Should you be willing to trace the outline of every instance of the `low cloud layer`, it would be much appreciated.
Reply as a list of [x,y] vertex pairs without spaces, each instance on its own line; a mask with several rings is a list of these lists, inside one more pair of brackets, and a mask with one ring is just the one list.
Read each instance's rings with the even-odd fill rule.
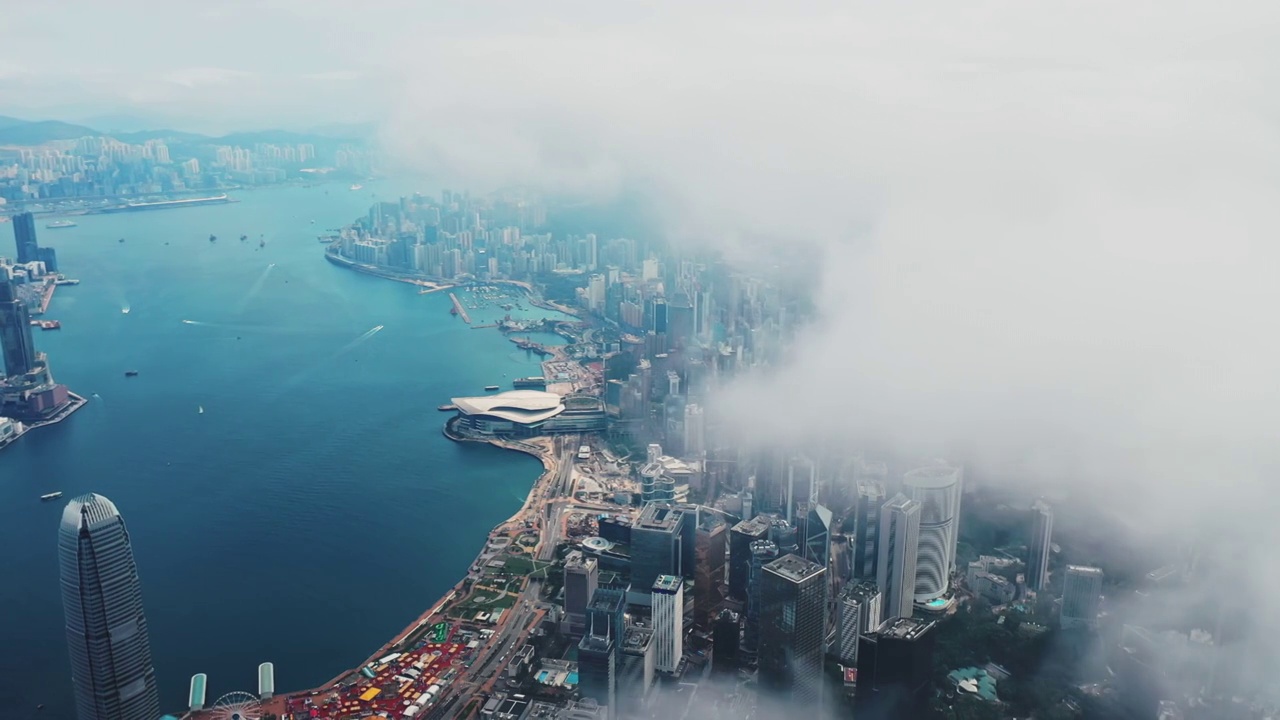
[[741,237],[765,238],[777,248],[816,242],[811,264],[817,320],[801,332],[789,361],[736,380],[713,402],[734,438],[787,444],[824,439],[922,457],[946,454],[984,468],[985,480],[1093,492],[1101,509],[1147,540],[1178,533],[1231,540],[1254,597],[1280,594],[1265,550],[1280,541],[1269,519],[1277,507],[1275,433],[1280,424],[1280,343],[1271,327],[1280,299],[1280,193],[1276,40],[1280,6],[1262,3],[987,2],[966,5],[921,0],[905,3],[808,3],[783,9],[747,4],[646,5],[612,17],[573,3],[553,4],[543,16],[424,48],[421,64],[406,84],[385,137],[406,165],[489,188],[518,182],[607,195],[628,181],[645,180],[672,199],[661,219],[670,240],[742,252]]

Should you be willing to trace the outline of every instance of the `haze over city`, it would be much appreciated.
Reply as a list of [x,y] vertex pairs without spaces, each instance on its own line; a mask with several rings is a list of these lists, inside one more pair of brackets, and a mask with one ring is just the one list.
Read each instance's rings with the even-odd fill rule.
[[[35,212],[42,242],[60,244],[53,268],[34,253],[11,270],[14,298],[133,233],[133,201],[162,208],[180,197],[215,206],[183,210],[202,221],[199,248],[179,250],[177,226],[136,227],[176,250],[157,273],[219,267],[236,295],[207,305],[223,315],[182,318],[186,335],[218,327],[233,344],[288,315],[257,317],[287,278],[318,294],[289,311],[345,319],[342,327],[288,328],[279,335],[332,332],[294,367],[256,347],[225,362],[268,381],[261,397],[287,398],[325,381],[314,378],[343,363],[353,384],[412,383],[412,371],[379,365],[410,347],[449,358],[432,376],[446,395],[416,400],[458,415],[418,420],[461,445],[475,440],[538,456],[547,471],[490,537],[514,543],[532,532],[531,564],[512,610],[525,627],[493,621],[491,643],[479,654],[481,673],[465,674],[423,717],[465,717],[538,683],[495,679],[536,625],[562,611],[544,666],[590,656],[594,626],[574,625],[566,552],[617,560],[585,539],[609,536],[593,513],[623,517],[631,534],[654,503],[680,506],[699,528],[714,506],[728,537],[757,512],[774,513],[802,531],[796,552],[830,580],[821,621],[827,672],[867,673],[854,654],[832,651],[840,589],[876,584],[887,605],[894,577],[840,568],[871,521],[878,541],[898,521],[886,503],[900,489],[929,513],[925,490],[915,496],[903,473],[938,463],[958,469],[945,589],[852,634],[893,638],[890,623],[909,619],[940,638],[928,666],[962,656],[952,650],[965,624],[997,616],[1045,628],[1081,669],[1054,703],[1036,704],[1015,675],[1015,699],[964,705],[944,680],[915,685],[897,709],[868,705],[860,717],[1272,717],[1280,701],[1265,686],[1280,663],[1280,622],[1261,606],[1279,594],[1275,427],[1280,426],[1280,341],[1268,329],[1280,303],[1276,100],[1280,6],[1270,2],[599,3],[565,0],[533,4],[286,1],[153,7],[147,3],[17,3],[0,26],[0,115],[137,135],[122,161],[146,169],[135,185],[109,190],[93,178],[62,196],[39,155],[114,158],[101,141],[6,142],[0,122],[5,215]],[[698,572],[677,563],[658,576],[685,576],[679,614],[692,607],[684,663],[678,656],[644,711],[771,717],[774,702],[809,702],[795,677],[773,681],[752,647],[731,669],[737,685],[717,676],[690,700],[691,667],[714,664],[713,617],[701,615]],[[473,386],[481,342],[443,334],[396,340],[399,294],[361,303],[364,293],[416,290],[480,331],[496,326],[535,366],[486,368],[503,386],[520,374],[546,375],[539,395],[507,399],[540,421],[514,420],[474,387],[443,387],[464,373]],[[1192,662],[1145,676],[1118,661],[1115,646],[1134,656],[1132,634],[1202,631],[1219,653],[1205,691],[1175,696]],[[493,579],[467,557],[510,506],[475,534],[436,586],[405,602],[424,622],[460,617],[440,591]],[[1007,520],[1046,498],[1054,507],[1052,580],[1032,579],[1035,531]],[[1077,617],[1061,581],[1069,566],[1133,569],[1135,576],[1099,580],[1090,617]],[[327,669],[352,668],[358,694],[311,676],[280,692],[332,691],[335,704],[361,697],[389,665],[337,658]],[[732,547],[722,547],[715,608],[741,614],[745,652],[759,588],[735,595]],[[83,403],[95,389],[87,357],[38,332],[38,350],[50,346],[45,372],[69,363],[73,376],[59,375]],[[820,694],[824,717],[851,717],[863,701],[846,674]],[[628,588],[627,616],[643,630],[660,630],[649,588]],[[809,554],[807,516],[820,505],[827,549]],[[86,216],[63,243],[45,232],[45,218]],[[21,439],[55,444],[87,411]],[[1009,559],[1010,598],[978,588]],[[814,462],[811,499],[792,497],[796,467]],[[279,203],[272,238],[244,224]],[[410,627],[381,654],[419,652]],[[867,515],[859,498],[863,485],[881,483],[879,504]],[[412,618],[387,618],[372,651]],[[645,469],[688,489],[664,497]],[[256,257],[213,259],[239,240]],[[392,291],[337,284],[387,277]],[[292,232],[310,245],[277,258]],[[77,173],[90,177],[106,161],[79,161]],[[763,689],[749,714],[737,693]],[[485,493],[460,473],[458,494]],[[467,622],[449,630],[491,642]],[[454,474],[439,457],[422,474]],[[139,563],[146,612],[150,569]],[[1075,619],[1089,636],[1065,635]]]

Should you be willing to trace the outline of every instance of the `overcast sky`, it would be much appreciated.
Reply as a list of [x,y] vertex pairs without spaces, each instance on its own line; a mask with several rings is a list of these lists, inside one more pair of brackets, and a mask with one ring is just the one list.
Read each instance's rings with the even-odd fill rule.
[[741,383],[722,400],[751,430],[786,439],[820,426],[925,452],[958,445],[1009,474],[1115,490],[1134,522],[1174,527],[1229,516],[1259,548],[1276,545],[1275,447],[1280,428],[1280,335],[1276,334],[1280,259],[1280,4],[1272,0],[1112,0],[833,2],[337,2],[260,0],[218,3],[84,2],[8,3],[0,20],[0,114],[83,117],[126,113],[198,130],[375,121],[394,168],[482,191],[514,181],[605,194],[637,178],[661,187],[673,203],[662,221],[672,239],[732,248],[745,232],[785,245],[799,237],[825,248],[813,285],[823,320],[802,336],[803,354],[783,371]]

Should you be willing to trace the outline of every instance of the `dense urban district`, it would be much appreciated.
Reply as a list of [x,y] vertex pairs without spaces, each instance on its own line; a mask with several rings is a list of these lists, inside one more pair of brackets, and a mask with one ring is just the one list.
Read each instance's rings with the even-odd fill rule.
[[[715,391],[737,375],[781,363],[807,313],[803,297],[786,279],[742,274],[722,261],[643,240],[548,232],[550,208],[538,197],[514,191],[482,197],[448,191],[379,203],[350,225],[322,236],[324,260],[449,297],[448,311],[466,325],[477,308],[545,309],[543,319],[508,316],[477,331],[504,333],[519,349],[543,356],[542,374],[488,387],[483,395],[440,398],[442,430],[453,441],[490,443],[538,457],[545,467],[518,513],[491,531],[467,573],[449,592],[349,670],[313,689],[275,688],[273,664],[261,664],[257,692],[210,693],[206,675],[190,678],[189,706],[173,714],[192,720],[403,718],[838,718],[1245,718],[1274,711],[1276,701],[1244,686],[1238,658],[1222,650],[1240,630],[1226,604],[1177,617],[1152,611],[1209,570],[1190,549],[1172,549],[1146,565],[1115,549],[1103,523],[1071,498],[1035,497],[988,489],[957,460],[891,461],[848,447],[744,447],[715,421]],[[121,514],[107,498],[90,494],[70,500],[61,519],[60,555],[74,688],[80,716],[152,720],[161,713],[134,563]],[[0,332],[5,360],[0,446],[25,430],[60,420],[83,400],[52,380],[48,358],[34,349],[32,318],[60,282],[55,255],[39,244],[32,214],[15,214],[16,259],[0,264]],[[89,136],[57,148],[21,152],[18,170],[0,172],[24,189],[10,200],[33,202],[91,184],[102,196],[123,189],[100,180],[126,162],[144,173],[150,191],[203,176],[205,164],[174,163],[158,143],[127,146]],[[259,147],[242,166],[240,149],[217,152],[218,174],[242,183],[262,165]],[[561,335],[563,345],[534,341],[534,332]]]

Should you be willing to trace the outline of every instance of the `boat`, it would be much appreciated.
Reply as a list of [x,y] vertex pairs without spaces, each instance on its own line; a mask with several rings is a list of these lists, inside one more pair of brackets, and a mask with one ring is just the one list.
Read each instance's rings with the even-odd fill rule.
[[60,321],[54,320],[43,320],[38,322],[39,327],[43,330],[56,330],[61,328],[61,324]]
[[126,306],[121,309],[122,314],[129,314],[130,312],[130,308]]
[[438,406],[437,410],[443,412],[448,412],[453,411],[457,409],[456,405],[450,404],[446,404],[444,405]]
[[349,189],[352,191],[356,191],[360,190],[364,187],[363,186],[359,184],[352,184]]
[[458,307],[454,306],[450,308],[450,314],[455,316],[458,315]]
[[209,239],[210,242],[215,242],[217,239],[216,235],[212,234],[210,234]]
[[198,406],[198,414],[203,414],[204,412],[204,410],[202,406]]
[[44,501],[48,501],[58,499],[64,494],[61,490],[56,492],[48,493],[40,496],[40,500]]
[[121,238],[117,241],[120,243],[124,243],[125,241],[125,239],[123,238]]
[[260,239],[259,247],[265,247],[265,239]]
[[239,239],[242,242],[246,241],[248,237],[247,234],[242,234]]
[[46,229],[56,229],[76,227],[78,223],[68,220],[58,220],[46,224]]
[[485,392],[486,391],[496,391],[500,389],[500,386],[496,385],[489,385],[484,387]]
[[135,377],[139,375],[138,371],[134,370],[129,370],[124,373],[126,377]]

